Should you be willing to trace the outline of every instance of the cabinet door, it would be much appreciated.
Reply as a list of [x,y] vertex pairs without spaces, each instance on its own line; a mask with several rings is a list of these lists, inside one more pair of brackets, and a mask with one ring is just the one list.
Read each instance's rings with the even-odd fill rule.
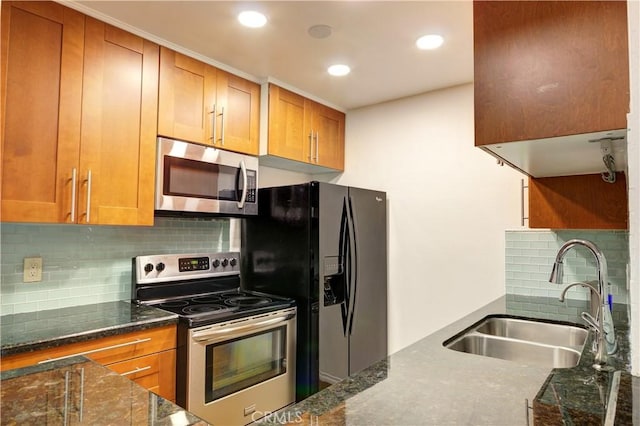
[[269,85],[269,120],[268,143],[268,154],[302,162],[310,162],[312,136],[306,125],[308,118],[305,114],[305,98],[275,85]]
[[82,114],[79,203],[80,221],[86,223],[133,225],[153,225],[153,191],[154,187],[158,73],[159,49],[157,45],[132,34],[88,17],[86,17],[85,62]]
[[257,155],[259,148],[259,123],[260,85],[223,71],[217,69],[217,116],[219,120],[216,127],[220,129],[217,135],[217,140],[213,143],[221,148],[253,155]]
[[603,181],[600,174],[529,179],[528,191],[529,195],[529,228],[569,229],[628,229],[628,208],[626,179],[624,173],[617,173],[617,178],[614,184],[608,183]]
[[213,112],[215,107],[216,97],[216,68],[166,48],[162,46],[160,57],[160,68],[158,133],[163,136],[200,143],[212,144],[217,135],[218,129],[214,129],[214,123],[216,116]]
[[165,351],[124,361],[108,365],[108,368],[134,381],[141,386],[159,395],[168,400],[175,401],[175,383],[176,361],[176,349]]
[[72,198],[72,171],[78,167],[82,87],[84,15],[53,2],[16,2],[2,1],[2,85],[1,89],[3,118],[2,123],[2,221],[33,222],[70,222]]
[[629,92],[626,1],[474,1],[475,136],[477,145],[546,138],[626,128],[626,115],[629,105]]
[[339,170],[344,170],[344,146],[345,124],[345,114],[341,112],[317,103],[314,106],[312,127],[315,137],[312,156],[315,164]]

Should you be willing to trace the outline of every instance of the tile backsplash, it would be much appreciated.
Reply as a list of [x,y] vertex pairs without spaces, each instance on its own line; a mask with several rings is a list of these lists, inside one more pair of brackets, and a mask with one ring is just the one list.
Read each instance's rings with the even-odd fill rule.
[[[0,231],[1,257],[0,284],[0,297],[1,315],[51,309],[95,303],[131,299],[132,258],[138,255],[166,253],[183,253],[205,251],[227,251],[230,245],[230,219],[217,219],[165,218],[157,217],[153,227],[97,226],[2,223]],[[41,282],[23,283],[23,261],[24,257],[43,257],[43,276]]]
[[[549,297],[557,298],[567,284],[579,281],[598,280],[595,257],[586,248],[578,246],[569,251],[564,260],[564,285],[551,284],[548,280],[558,250],[566,241],[576,238],[585,239],[593,242],[602,250],[607,261],[610,292],[613,296],[614,303],[628,303],[627,274],[627,267],[629,260],[628,231],[599,231],[565,230],[561,231],[541,230],[516,230],[506,232],[506,254],[505,259],[506,293],[510,294]],[[589,299],[589,291],[583,287],[574,287],[567,292],[567,299],[585,300]]]

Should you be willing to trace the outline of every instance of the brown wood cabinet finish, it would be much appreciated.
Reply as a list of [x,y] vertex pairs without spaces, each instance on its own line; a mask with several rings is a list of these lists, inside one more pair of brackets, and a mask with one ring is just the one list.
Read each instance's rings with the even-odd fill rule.
[[215,146],[222,149],[257,155],[259,146],[259,117],[260,89],[259,85],[167,48],[161,47],[159,99],[158,133],[163,136],[193,142]]
[[268,154],[302,162],[310,162],[310,156],[311,136],[306,132],[305,111],[305,98],[299,95],[270,83],[269,88],[269,109]]
[[344,170],[345,114],[341,112],[314,102],[311,128],[316,131],[316,138],[315,145],[316,151],[314,159],[316,164],[338,170]]
[[626,116],[629,106],[629,91],[626,1],[474,1],[474,46],[475,142],[476,146],[489,144],[537,139],[626,128]]
[[616,182],[612,184],[603,181],[600,174],[560,177],[529,179],[529,228],[570,229],[628,229],[628,211],[626,179],[623,173],[618,173]]
[[216,69],[213,67],[167,48],[161,46],[160,64],[158,134],[188,141],[206,144],[213,144],[213,129],[214,111],[216,100]]
[[[177,334],[175,325],[166,326],[71,344],[49,349],[3,357],[0,361],[0,371],[24,367],[55,358],[88,352],[85,356],[119,373],[130,373],[125,376],[169,400],[175,400],[175,386],[176,352]],[[130,372],[140,370],[137,374]]]
[[260,104],[260,85],[218,69],[217,74],[217,104],[220,110],[218,126],[220,130],[215,145],[225,149],[258,156],[259,146]]
[[72,189],[71,184],[72,170],[78,167],[80,132],[84,43],[84,18],[82,14],[52,2],[16,2],[2,1],[2,95],[2,221],[37,222],[69,222]]
[[157,121],[157,97],[159,48],[156,44],[91,18],[87,16],[86,25],[80,168],[79,182],[86,181],[91,171],[91,189],[79,191],[80,221],[86,221],[86,206],[90,207],[89,223],[132,225],[153,225],[154,202],[152,189],[155,181],[155,153]]
[[141,38],[83,15],[53,2],[2,2],[2,68],[7,77],[2,86],[3,118],[2,145],[2,221],[142,225],[153,225],[153,194],[147,190],[153,187],[157,117],[158,46]]
[[268,154],[305,163],[318,165],[337,170],[344,170],[344,156],[345,114],[270,83],[269,88],[269,111]]

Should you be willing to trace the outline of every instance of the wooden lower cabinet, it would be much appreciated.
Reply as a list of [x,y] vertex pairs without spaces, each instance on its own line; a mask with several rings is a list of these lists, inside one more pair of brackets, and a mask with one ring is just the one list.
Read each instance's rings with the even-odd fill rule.
[[175,401],[176,343],[177,335],[175,324],[151,329],[139,331],[46,349],[34,352],[18,354],[4,357],[0,360],[0,371],[24,367],[61,358],[77,355],[83,355],[134,381],[143,387],[171,401]]
[[624,173],[617,173],[616,182],[612,184],[603,181],[600,174],[557,177],[529,178],[529,228],[568,229],[628,229],[628,201],[626,180]]
[[141,386],[167,399],[175,402],[175,383],[176,361],[176,350],[173,349],[146,356],[107,365],[108,368],[132,380]]

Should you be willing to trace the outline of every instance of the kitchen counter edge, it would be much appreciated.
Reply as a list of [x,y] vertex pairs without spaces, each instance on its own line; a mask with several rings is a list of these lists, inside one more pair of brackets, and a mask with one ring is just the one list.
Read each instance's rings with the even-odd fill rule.
[[175,324],[178,322],[178,315],[152,307],[133,304],[128,301],[114,301],[35,312],[12,314],[0,317],[1,334],[0,339],[0,357],[32,352],[90,340]]

